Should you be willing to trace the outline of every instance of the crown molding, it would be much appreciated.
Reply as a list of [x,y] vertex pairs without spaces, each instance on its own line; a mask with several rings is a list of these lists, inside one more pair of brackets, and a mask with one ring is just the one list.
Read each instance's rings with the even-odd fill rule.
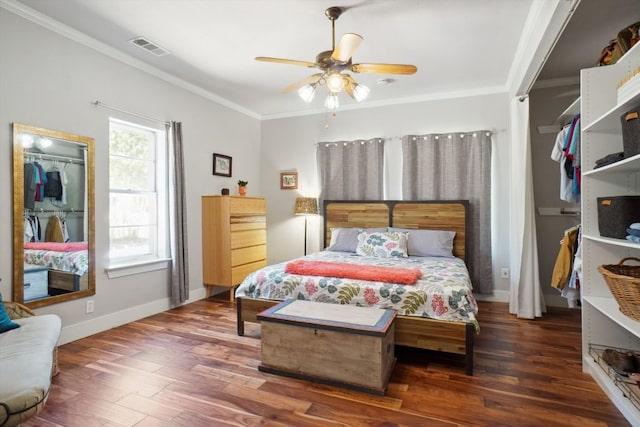
[[213,93],[137,59],[70,27],[15,0],[0,0],[0,7],[47,29],[85,46],[125,64],[138,69],[176,86],[240,113],[256,119],[260,119],[260,115]]

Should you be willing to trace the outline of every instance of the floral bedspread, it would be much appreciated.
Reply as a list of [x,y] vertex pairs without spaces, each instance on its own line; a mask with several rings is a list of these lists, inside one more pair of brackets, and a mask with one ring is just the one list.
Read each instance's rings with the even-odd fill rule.
[[31,264],[68,272],[79,275],[84,275],[88,270],[88,251],[84,250],[71,252],[63,252],[43,250],[24,249],[24,263]]
[[457,258],[425,257],[391,258],[358,255],[351,253],[325,251],[305,256],[305,260],[336,262],[346,262],[362,265],[365,269],[367,265],[404,268],[419,268],[423,274],[416,284],[410,285],[339,278],[315,276],[294,275],[285,273],[286,262],[268,266],[248,275],[236,290],[236,297],[245,297],[278,300],[299,299],[330,303],[375,307],[395,310],[401,315],[432,318],[442,320],[473,323],[476,333],[480,330],[476,317],[478,308],[472,293],[472,289],[468,271],[463,260]]

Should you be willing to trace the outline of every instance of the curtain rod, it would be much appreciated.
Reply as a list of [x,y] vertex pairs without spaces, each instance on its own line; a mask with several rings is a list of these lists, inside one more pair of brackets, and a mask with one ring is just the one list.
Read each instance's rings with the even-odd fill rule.
[[104,103],[98,100],[92,102],[93,105],[107,109],[111,110],[116,111],[140,118],[151,121],[167,125],[170,125],[171,123],[166,121],[154,118],[122,109]]

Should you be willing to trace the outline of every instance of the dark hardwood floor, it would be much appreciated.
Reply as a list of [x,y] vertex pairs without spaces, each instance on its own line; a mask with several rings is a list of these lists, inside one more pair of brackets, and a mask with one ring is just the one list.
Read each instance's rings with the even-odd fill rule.
[[248,324],[245,338],[236,335],[235,306],[221,298],[200,301],[128,324],[61,346],[59,350],[60,374],[55,377],[45,409],[25,426],[258,426],[627,426],[627,422],[591,378],[581,372],[580,310],[551,308],[542,319],[522,320],[508,314],[507,304],[480,302],[481,331],[476,340],[474,377],[464,375],[464,358],[402,348],[396,351],[398,360],[386,395],[380,396],[260,372],[257,368],[260,362],[259,325]]

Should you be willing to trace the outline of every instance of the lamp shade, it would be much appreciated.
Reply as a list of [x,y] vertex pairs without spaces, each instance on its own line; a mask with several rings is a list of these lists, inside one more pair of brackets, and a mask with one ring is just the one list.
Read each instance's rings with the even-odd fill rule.
[[318,210],[317,199],[312,197],[297,197],[295,201],[294,214],[299,215],[314,215],[318,214]]

